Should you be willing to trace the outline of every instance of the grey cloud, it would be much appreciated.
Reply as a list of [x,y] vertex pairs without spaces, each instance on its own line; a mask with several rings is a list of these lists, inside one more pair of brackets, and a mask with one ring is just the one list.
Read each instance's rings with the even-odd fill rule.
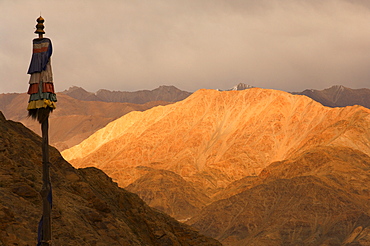
[[[336,84],[342,84],[351,88],[369,87],[370,41],[370,9],[367,1],[353,0],[304,1],[250,0],[224,0],[180,1],[176,0],[138,1],[85,1],[56,1],[42,2],[42,14],[45,19],[46,36],[51,38],[55,48],[52,60],[57,90],[63,90],[72,85],[78,85],[92,91],[102,88],[114,90],[129,90],[152,89],[164,84],[173,85],[185,90],[194,91],[200,88],[227,88],[241,82],[261,87],[295,91],[311,88],[321,89]],[[27,91],[27,78],[26,72],[30,57],[34,26],[40,10],[33,2],[3,0],[0,5],[5,14],[1,17],[0,64],[1,92],[18,91]]]

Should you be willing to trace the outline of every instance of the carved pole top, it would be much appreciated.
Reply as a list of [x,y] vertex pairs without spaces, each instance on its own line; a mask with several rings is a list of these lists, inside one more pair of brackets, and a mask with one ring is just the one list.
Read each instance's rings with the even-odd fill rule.
[[43,24],[45,20],[40,16],[41,17],[38,17],[36,21],[37,21],[36,29],[35,33],[38,34],[39,34],[39,38],[43,38],[43,34],[45,34],[44,28],[44,24]]

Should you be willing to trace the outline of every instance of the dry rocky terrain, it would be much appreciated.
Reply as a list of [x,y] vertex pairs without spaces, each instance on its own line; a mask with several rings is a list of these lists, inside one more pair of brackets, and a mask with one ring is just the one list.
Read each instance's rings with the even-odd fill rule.
[[307,97],[274,90],[252,88],[244,91],[229,91],[199,90],[185,100],[169,105],[156,107],[144,112],[132,112],[112,122],[75,147],[64,151],[62,155],[77,167],[93,166],[101,169],[121,186],[137,193],[150,205],[192,225],[206,235],[217,239],[227,245],[369,245],[369,220],[370,114],[370,110],[360,106],[337,108],[325,107]]
[[327,108],[306,97],[293,95],[279,91],[254,88],[249,90],[221,92],[212,90],[200,90],[183,101],[165,106],[160,106],[144,112],[132,112],[108,124],[80,144],[62,152],[63,156],[77,167],[94,166],[103,170],[118,182],[120,186],[126,187],[148,172],[144,167],[168,170],[176,173],[209,196],[214,194],[231,183],[246,176],[256,176],[270,163],[286,159],[300,154],[315,146],[343,145],[370,154],[369,142],[370,110],[359,106],[342,108]]
[[[106,174],[95,168],[76,169],[66,162],[55,148],[50,147],[51,175],[53,190],[53,197],[52,220],[53,245],[93,246],[102,245],[140,245],[144,246],[153,245],[159,246],[168,245],[192,245],[197,246],[222,245],[215,240],[201,235],[193,229],[160,212],[153,210],[136,195],[118,187]],[[15,245],[24,246],[37,244],[37,226],[42,214],[42,202],[38,191],[41,189],[41,138],[21,124],[5,120],[4,116],[0,113],[0,237],[0,245],[6,246]]]
[[[88,210],[94,208],[102,216],[93,219],[82,212],[83,220],[96,224],[116,223],[111,215],[106,215],[104,211],[107,205],[112,212],[111,203],[118,204],[119,200],[100,196],[105,186],[111,187],[110,177],[120,186],[139,195],[148,205],[192,226],[207,236],[215,238],[226,245],[370,245],[370,174],[370,110],[360,106],[337,108],[328,108],[306,97],[273,90],[252,88],[242,91],[229,91],[201,90],[182,101],[164,106],[160,106],[141,112],[123,113],[136,108],[128,106],[114,107],[120,103],[103,103],[99,111],[89,106],[102,103],[76,100],[65,95],[57,95],[61,105],[51,116],[51,133],[60,124],[70,129],[69,124],[74,121],[76,131],[67,131],[70,139],[77,138],[81,141],[92,133],[86,132],[84,137],[80,137],[81,129],[101,128],[80,144],[62,153],[75,167],[89,167],[77,170],[69,167],[79,178],[52,170],[66,178],[67,195],[60,191],[61,198],[72,199],[68,192],[83,194],[77,201],[89,201]],[[10,191],[33,203],[39,202],[36,186],[41,184],[27,181],[30,176],[34,182],[40,174],[39,167],[17,165],[13,167],[3,166],[8,170],[26,170],[21,180],[34,190],[19,184],[17,176],[12,177],[16,185],[12,186],[6,173],[0,181],[0,190],[5,184],[5,197],[9,200],[2,203],[4,215],[10,210],[11,217],[0,217],[19,221],[25,218],[15,217],[10,204],[19,202],[6,193]],[[20,120],[14,105],[26,104],[28,96],[16,94],[0,94],[0,108],[5,108],[14,120]],[[359,94],[356,90],[349,94],[346,87],[336,86],[323,91],[320,95],[337,103],[342,102],[346,95]],[[21,151],[9,155],[7,147],[0,153],[7,153],[4,163],[30,163],[26,159],[35,160],[37,153],[24,151],[29,147],[17,143],[28,157],[17,157]],[[94,238],[91,245],[98,245],[105,236],[103,228],[89,227],[84,238]],[[23,240],[17,230],[28,230],[32,223],[18,227],[6,228],[6,236]],[[107,126],[95,124],[83,117],[93,117],[107,118]],[[101,178],[108,182],[99,184],[101,188],[94,188],[94,195],[85,186],[93,187],[93,181]],[[53,161],[62,167],[67,166],[54,149],[55,153]],[[147,245],[145,241],[121,241],[132,245]],[[36,137],[22,128],[21,135],[27,139]],[[111,195],[116,192],[127,192],[113,185]],[[75,217],[77,212],[58,204]],[[33,218],[36,210],[27,208],[33,217],[25,220],[39,220]],[[143,235],[127,233],[132,237],[141,237]],[[72,122],[71,112],[78,112]],[[183,244],[179,240],[180,245],[199,245],[195,243]],[[104,171],[109,177],[90,166]],[[52,135],[51,139],[62,138],[57,135]],[[32,167],[37,173],[29,174]],[[118,234],[113,238],[120,238],[123,234]],[[72,238],[83,239],[75,234]],[[27,198],[26,192],[34,194]],[[93,94],[84,94],[87,99]],[[151,241],[152,245],[156,245],[157,241]],[[80,212],[87,209],[82,206]],[[76,222],[81,227],[87,226]],[[94,230],[103,235],[96,235]]]
[[[226,188],[223,192],[224,198],[208,206],[188,222],[203,233],[219,240],[225,245],[358,245],[370,245],[370,157],[362,152],[345,147],[319,147],[310,150],[293,159],[273,163],[263,170],[259,176],[253,179],[253,184],[248,186],[248,178],[230,186],[231,193]],[[239,188],[236,195],[232,195],[237,186]]]

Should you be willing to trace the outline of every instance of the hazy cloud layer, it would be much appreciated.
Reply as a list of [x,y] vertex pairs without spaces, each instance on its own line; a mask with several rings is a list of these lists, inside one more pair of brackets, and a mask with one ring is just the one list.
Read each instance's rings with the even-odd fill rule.
[[233,0],[191,0],[187,1],[173,0],[131,0],[87,1],[81,0],[57,1],[0,0],[1,17],[0,34],[0,92],[25,92],[28,87],[28,78],[27,71],[31,55],[32,39],[36,37],[34,33],[37,18],[40,12],[45,19],[46,37],[52,38],[54,49],[52,60],[56,90],[61,91],[73,85],[81,86],[90,91],[95,91],[102,88],[113,90],[128,90],[153,89],[161,85],[174,85],[183,90],[194,91],[200,88],[214,88],[227,89],[238,83],[245,83],[260,87],[294,91],[300,91],[307,88],[323,89],[335,84],[341,84],[353,88],[370,88],[370,5],[368,0]]

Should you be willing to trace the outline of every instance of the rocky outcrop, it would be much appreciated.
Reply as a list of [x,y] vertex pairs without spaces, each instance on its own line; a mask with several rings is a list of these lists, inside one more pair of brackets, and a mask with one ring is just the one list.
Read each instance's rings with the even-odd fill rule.
[[[157,107],[143,112],[132,112],[112,122],[78,145],[62,153],[76,167],[93,166],[102,169],[122,187],[130,185],[148,173],[146,169],[167,170],[178,175],[202,195],[214,199],[227,197],[231,195],[221,193],[234,182],[249,176],[256,176],[273,162],[295,158],[315,147],[326,146],[348,147],[368,155],[370,154],[369,142],[370,138],[370,110],[359,106],[340,108],[328,108],[304,96],[293,95],[281,91],[252,88],[247,90],[222,92],[213,90],[199,90],[185,100],[170,105]],[[233,186],[233,195],[242,191],[243,187],[252,187],[254,184],[253,177],[247,185]],[[134,191],[140,193],[139,188]]]
[[[180,223],[165,214],[153,210],[148,206],[136,195],[120,188],[106,175],[101,171],[95,168],[75,169],[63,159],[56,149],[50,147],[51,174],[53,193],[52,223],[53,245],[150,245],[222,245],[215,240],[203,236],[188,226]],[[37,226],[42,213],[42,203],[38,192],[41,188],[41,139],[21,124],[6,120],[0,113],[0,210],[0,245],[35,245],[37,241]]]
[[240,83],[236,85],[228,90],[228,91],[235,90],[244,90],[252,88],[256,88],[254,86],[248,85],[244,83]]
[[304,95],[309,97],[318,102],[319,102],[325,106],[334,107],[343,107],[347,106],[360,105],[365,107],[370,108],[370,89],[365,88],[359,89],[353,89],[345,87],[340,85],[338,85],[322,90],[318,90],[308,89],[301,92],[295,92],[292,94]]

